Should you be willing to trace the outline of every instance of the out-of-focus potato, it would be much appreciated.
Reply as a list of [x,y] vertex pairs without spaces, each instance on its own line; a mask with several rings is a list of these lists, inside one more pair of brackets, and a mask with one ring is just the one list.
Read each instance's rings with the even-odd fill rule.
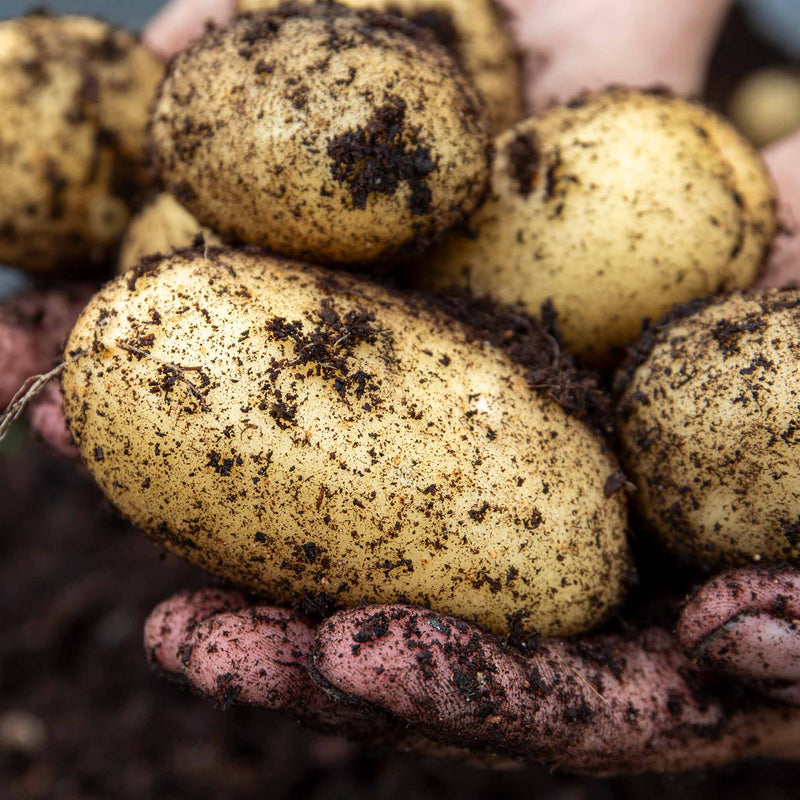
[[205,244],[219,246],[223,241],[210,229],[200,225],[195,218],[168,193],[160,193],[131,220],[121,245],[117,272],[121,274],[136,266],[146,257],[161,253],[169,253],[193,246],[201,235]]
[[68,424],[87,465],[113,504],[160,543],[209,571],[283,603],[309,598],[339,606],[371,601],[421,603],[504,632],[516,613],[524,628],[555,636],[580,632],[606,618],[621,599],[628,569],[625,502],[619,489],[617,463],[599,438],[547,396],[530,390],[523,370],[491,347],[472,340],[459,323],[364,281],[249,252],[206,249],[163,257],[108,284],[89,304],[68,340],[68,357],[86,353],[67,367],[62,380]]
[[534,316],[551,300],[567,349],[594,363],[604,363],[640,335],[643,318],[655,319],[684,301],[753,284],[777,230],[772,183],[756,152],[725,120],[698,105],[659,93],[615,89],[593,94],[520,124],[497,139],[491,198],[470,222],[472,236],[455,235],[420,264],[419,284],[427,286],[462,286],[511,304],[518,303]]
[[[492,128],[497,134],[507,129],[520,119],[522,112],[520,61],[512,40],[504,25],[504,13],[493,0],[341,0],[343,5],[356,10],[370,10],[400,14],[415,24],[430,31],[438,41],[455,55],[484,98]],[[237,12],[247,12],[278,9],[286,0],[237,0]],[[314,0],[304,0],[307,5]]]
[[702,566],[797,559],[800,554],[800,411],[800,291],[766,291],[732,295],[687,305],[647,333],[627,371],[619,375],[618,430],[627,473],[637,483],[636,507],[648,531],[652,531],[666,548],[683,559]]
[[396,255],[399,251],[418,249],[473,212],[483,198],[489,175],[489,142],[484,112],[478,95],[444,48],[398,17],[360,16],[340,6],[321,5],[239,18],[227,29],[212,31],[173,61],[155,104],[152,125],[155,164],[167,188],[201,222],[222,234],[315,262],[364,262]]
[[733,121],[742,132],[756,147],[764,147],[791,133],[800,127],[800,74],[778,69],[765,69],[752,74],[745,79],[735,92],[730,104],[730,115]]
[[50,271],[65,266],[104,261],[118,243],[129,218],[129,199],[145,176],[145,148],[148,108],[164,69],[154,56],[125,31],[88,17],[36,14],[0,22],[0,261],[33,271]]

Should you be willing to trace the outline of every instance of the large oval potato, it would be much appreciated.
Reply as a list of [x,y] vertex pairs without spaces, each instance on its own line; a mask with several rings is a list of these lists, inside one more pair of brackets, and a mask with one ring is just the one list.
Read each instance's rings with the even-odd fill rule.
[[[419,26],[431,32],[438,42],[453,52],[484,98],[492,129],[497,133],[506,130],[519,120],[522,114],[520,60],[512,40],[504,25],[504,13],[494,0],[340,0],[344,6],[358,10],[372,10],[399,14]],[[247,12],[278,9],[286,0],[236,0],[237,12]],[[309,5],[313,0],[305,0]]]
[[618,408],[618,429],[627,472],[637,484],[636,507],[645,524],[671,552],[703,567],[800,557],[800,344],[800,291],[739,293],[687,306],[648,332],[628,370],[617,378],[622,391]]
[[522,123],[497,139],[491,197],[470,222],[470,236],[455,235],[422,264],[418,281],[426,286],[466,286],[478,295],[488,295],[510,304],[520,303],[529,314],[540,315],[543,304],[552,302],[567,349],[594,363],[608,362],[626,345],[637,339],[644,319],[656,319],[675,306],[694,298],[753,285],[766,256],[777,226],[773,188],[767,172],[757,153],[725,120],[700,106],[670,95],[623,89],[602,91]]
[[0,203],[0,261],[34,271],[50,271],[66,265],[103,261],[118,243],[129,218],[129,200],[138,183],[144,180],[146,129],[149,107],[164,68],[151,53],[125,31],[88,17],[35,14],[0,22]]
[[598,437],[549,398],[532,393],[521,370],[496,349],[467,340],[467,331],[454,322],[368,283],[259,254],[220,250],[197,251],[165,257],[108,284],[85,309],[67,344],[70,363],[62,378],[67,420],[85,462],[111,501],[130,519],[166,547],[214,573],[282,602],[323,595],[335,604],[408,601],[464,617],[503,633],[516,613],[526,629],[550,635],[574,634],[598,624],[620,602],[628,568],[625,502],[617,488],[618,465]]
[[488,178],[489,141],[484,113],[478,95],[445,50],[398,17],[362,17],[339,5],[320,5],[240,18],[227,29],[213,31],[175,58],[157,97],[152,124],[154,163],[169,190],[201,222],[221,234],[314,262],[365,262],[421,247],[472,212],[483,198]]
[[167,193],[162,192],[152,199],[130,222],[121,243],[116,273],[121,274],[135,267],[147,257],[162,253],[168,253],[192,247],[200,236],[207,245],[218,246],[222,244],[221,239],[210,229],[200,225],[194,217],[173,197]]

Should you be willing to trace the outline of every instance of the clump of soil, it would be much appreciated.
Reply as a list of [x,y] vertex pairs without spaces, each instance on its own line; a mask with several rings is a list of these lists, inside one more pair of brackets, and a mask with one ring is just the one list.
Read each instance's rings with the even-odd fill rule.
[[586,422],[597,431],[607,434],[613,433],[613,418],[610,394],[603,388],[601,375],[578,367],[572,357],[561,346],[556,314],[549,304],[542,309],[542,324],[520,310],[486,298],[476,298],[465,291],[459,290],[439,293],[427,299],[430,304],[458,320],[474,331],[476,338],[484,338],[526,369],[531,387],[537,391],[551,397],[570,413]]

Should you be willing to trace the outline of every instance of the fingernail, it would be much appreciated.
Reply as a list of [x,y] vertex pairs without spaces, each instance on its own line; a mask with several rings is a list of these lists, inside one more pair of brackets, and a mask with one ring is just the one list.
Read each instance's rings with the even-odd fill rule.
[[744,677],[773,680],[800,681],[800,620],[790,620],[779,618],[763,612],[756,612],[738,615],[713,632],[694,653],[699,664],[715,669],[721,669]]

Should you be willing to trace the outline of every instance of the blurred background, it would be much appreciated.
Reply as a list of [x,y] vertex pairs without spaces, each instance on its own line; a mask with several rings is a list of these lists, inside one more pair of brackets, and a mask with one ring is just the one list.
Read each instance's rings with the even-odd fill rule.
[[[218,709],[148,671],[141,643],[142,624],[151,607],[178,589],[203,585],[208,578],[165,554],[118,517],[83,473],[50,457],[19,425],[0,447],[0,799],[22,798],[167,800],[233,798],[387,800],[395,798],[494,798],[560,800],[668,799],[787,800],[800,796],[800,765],[759,762],[673,778],[649,777],[608,781],[584,780],[533,768],[495,774],[460,765],[420,761],[365,750],[333,738],[317,736],[276,715],[245,709]],[[800,39],[800,0],[755,0],[735,7],[720,38],[705,95],[706,101],[731,114],[739,103],[765,102],[763,86],[778,92],[777,108],[800,114],[800,100],[786,101],[796,89]],[[53,9],[95,14],[137,28],[161,5],[158,0],[50,0]],[[31,5],[23,0],[0,0],[0,17],[19,14]],[[0,294],[21,280],[13,272],[0,273]],[[741,94],[761,85],[754,101]]]
[[[148,19],[163,3],[158,0],[51,0],[43,5],[55,10],[85,14],[98,15],[110,20],[134,27],[142,27]],[[0,5],[0,16],[4,17],[17,15],[22,13],[34,4],[26,0],[1,0]]]

